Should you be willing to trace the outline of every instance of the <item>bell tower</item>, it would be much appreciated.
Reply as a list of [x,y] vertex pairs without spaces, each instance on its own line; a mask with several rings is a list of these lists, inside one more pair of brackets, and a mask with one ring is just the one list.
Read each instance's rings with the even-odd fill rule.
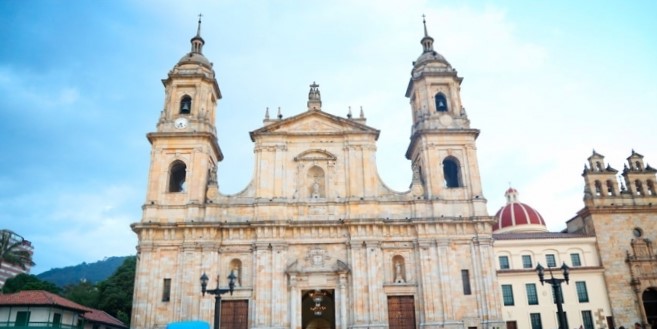
[[444,57],[433,49],[434,40],[427,32],[426,22],[423,18],[424,36],[421,40],[423,52],[414,63],[406,94],[410,100],[412,119],[412,126],[410,143],[405,156],[412,161],[413,171],[418,176],[423,188],[425,198],[434,200],[459,201],[463,203],[474,202],[472,215],[482,215],[487,216],[485,202],[483,198],[476,152],[475,141],[479,134],[479,130],[470,128],[470,122],[460,99],[460,86],[463,79]]
[[[158,216],[154,211],[162,206],[204,205],[208,184],[216,181],[216,164],[224,158],[217,141],[215,123],[215,110],[221,94],[212,65],[202,53],[204,41],[200,34],[201,20],[199,15],[197,33],[191,40],[191,51],[183,56],[168,74],[167,78],[162,80],[165,90],[164,106],[158,122],[156,131],[147,135],[152,147],[147,196],[143,220],[155,221]],[[193,219],[202,215],[198,213],[182,216]]]

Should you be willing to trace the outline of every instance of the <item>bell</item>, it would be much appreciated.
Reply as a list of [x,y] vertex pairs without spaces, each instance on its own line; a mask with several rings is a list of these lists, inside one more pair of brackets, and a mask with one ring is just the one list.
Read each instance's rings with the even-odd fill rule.
[[189,105],[190,107],[190,104],[186,102],[184,103],[183,103],[182,107],[182,111],[185,112],[189,112],[190,110]]

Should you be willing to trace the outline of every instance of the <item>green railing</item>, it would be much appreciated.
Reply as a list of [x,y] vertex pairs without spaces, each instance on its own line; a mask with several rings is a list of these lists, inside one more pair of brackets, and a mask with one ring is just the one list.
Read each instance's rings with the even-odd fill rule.
[[51,322],[32,322],[27,325],[18,325],[14,322],[0,322],[0,328],[33,329],[47,329],[55,328],[62,329],[79,329],[78,326],[59,324],[55,324]]

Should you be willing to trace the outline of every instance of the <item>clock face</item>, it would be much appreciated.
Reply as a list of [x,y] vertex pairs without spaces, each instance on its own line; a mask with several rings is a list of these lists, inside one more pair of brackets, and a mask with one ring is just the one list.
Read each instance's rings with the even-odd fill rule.
[[186,118],[179,118],[175,120],[174,124],[175,128],[180,129],[184,128],[187,126],[188,122]]

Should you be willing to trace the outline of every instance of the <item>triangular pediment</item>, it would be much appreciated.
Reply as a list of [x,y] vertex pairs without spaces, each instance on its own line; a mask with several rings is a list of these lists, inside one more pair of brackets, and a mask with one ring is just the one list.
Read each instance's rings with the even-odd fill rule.
[[276,121],[265,126],[250,133],[251,137],[255,142],[255,136],[272,134],[295,135],[310,135],[317,134],[321,135],[334,134],[374,134],[378,140],[379,130],[370,127],[351,119],[338,117],[321,111],[308,111],[298,115]]

